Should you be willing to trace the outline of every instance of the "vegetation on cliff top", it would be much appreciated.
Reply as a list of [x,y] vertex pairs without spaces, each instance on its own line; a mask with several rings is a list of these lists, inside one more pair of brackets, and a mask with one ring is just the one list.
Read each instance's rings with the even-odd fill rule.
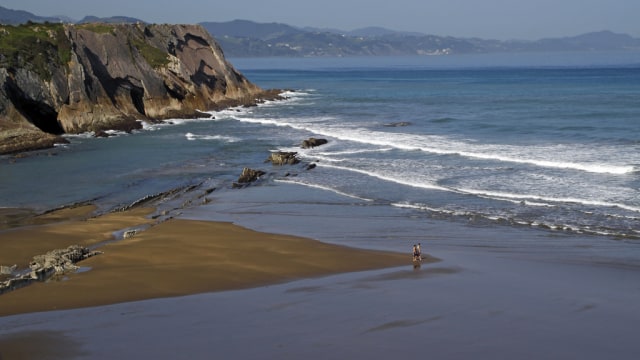
[[166,65],[170,62],[166,52],[150,45],[142,39],[138,39],[133,36],[131,40],[131,45],[135,47],[140,53],[147,62],[154,68],[158,68]]
[[85,24],[81,24],[77,25],[77,28],[86,30],[100,34],[105,34],[114,33],[115,26],[111,24],[103,23],[83,23]]
[[[0,25],[0,67],[17,69],[21,68],[35,72],[43,79],[50,80],[52,75],[51,70],[52,66],[66,66],[71,57],[71,43],[65,32],[64,24],[56,23],[28,23],[16,26],[8,25]],[[152,67],[156,68],[167,65],[169,61],[165,50],[156,48],[145,41],[144,32],[129,34],[129,42],[132,48],[137,50]],[[78,25],[78,27],[98,34],[115,34],[117,24],[92,23]]]
[[[135,48],[146,61],[154,68],[158,68],[167,65],[169,61],[166,50],[157,48],[151,45],[146,41],[144,31],[140,27],[136,27],[136,31],[130,28],[126,31],[130,31],[127,36],[132,53]],[[99,34],[111,34],[116,35],[118,24],[106,23],[86,23],[77,25],[77,28],[87,30]],[[152,25],[144,25],[147,26],[154,26]]]
[[55,65],[65,65],[69,62],[71,55],[71,46],[62,24],[42,23],[29,23],[22,25],[15,26],[5,25],[0,25],[0,67],[11,68],[22,68],[33,71],[44,79],[51,79],[51,65],[52,61]]

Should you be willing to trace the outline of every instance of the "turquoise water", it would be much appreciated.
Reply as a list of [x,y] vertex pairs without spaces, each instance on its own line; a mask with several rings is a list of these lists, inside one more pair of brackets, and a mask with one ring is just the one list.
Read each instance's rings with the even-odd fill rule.
[[[282,188],[290,182],[375,206],[377,212],[388,214],[398,213],[450,222],[469,221],[494,227],[531,228],[577,235],[602,235],[633,240],[640,238],[640,56],[636,53],[613,54],[526,56],[521,55],[408,58],[295,59],[231,59],[237,68],[262,88],[292,88],[287,100],[252,108],[235,109],[211,114],[213,118],[171,121],[158,125],[146,125],[143,131],[101,139],[84,136],[70,137],[71,144],[21,159],[0,158],[0,198],[2,206],[42,209],[92,199],[106,209],[126,204],[148,195],[180,186],[197,185],[228,193],[243,167],[262,168],[271,173],[260,184]],[[318,164],[311,172],[299,167],[275,169],[263,162],[272,150],[298,151],[302,160]],[[329,144],[309,150],[300,149],[299,143],[310,136],[328,138]],[[284,176],[283,172],[294,172],[296,176]]]

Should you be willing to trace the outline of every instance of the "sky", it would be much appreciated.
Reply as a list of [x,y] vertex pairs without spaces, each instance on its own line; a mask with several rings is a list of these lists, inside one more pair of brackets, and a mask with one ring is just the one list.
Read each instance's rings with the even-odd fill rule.
[[223,22],[240,19],[262,22],[276,22],[302,27],[328,28],[350,30],[371,26],[379,26],[394,30],[416,32],[444,36],[506,40],[510,39],[533,40],[550,37],[572,36],[594,31],[608,30],[640,37],[640,0],[387,0],[383,1],[373,0],[212,0],[106,0],[99,1],[85,0],[0,0],[0,6],[16,10],[25,10],[41,16],[65,15],[75,19],[80,19],[87,15],[106,17],[119,15],[128,16],[154,23],[174,23]]

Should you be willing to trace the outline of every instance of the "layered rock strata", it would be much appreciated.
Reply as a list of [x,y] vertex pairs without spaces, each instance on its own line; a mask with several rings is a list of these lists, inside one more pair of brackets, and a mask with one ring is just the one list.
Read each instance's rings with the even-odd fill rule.
[[113,129],[126,131],[140,127],[139,120],[151,121],[177,117],[186,118],[201,116],[200,112],[232,106],[254,104],[262,99],[277,97],[277,91],[265,91],[250,82],[225,59],[222,49],[203,27],[196,25],[103,24],[64,25],[60,24],[30,24],[21,26],[0,26],[0,154],[48,147],[61,140],[58,135]]
[[[43,255],[36,255],[29,266],[31,271],[16,275],[5,281],[0,282],[0,294],[8,292],[28,285],[36,281],[45,281],[54,276],[62,274],[69,271],[74,271],[78,269],[76,263],[95,255],[100,254],[100,252],[76,245],[64,249],[57,249],[49,252]],[[13,275],[16,270],[16,265],[12,267],[2,266],[4,275]]]

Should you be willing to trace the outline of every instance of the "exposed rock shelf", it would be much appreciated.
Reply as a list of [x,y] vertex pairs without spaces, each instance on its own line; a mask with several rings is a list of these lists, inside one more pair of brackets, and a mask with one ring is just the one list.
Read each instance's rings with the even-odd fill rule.
[[[28,285],[35,281],[45,281],[56,275],[60,275],[70,271],[74,271],[78,269],[76,263],[100,253],[81,246],[74,245],[64,249],[57,249],[49,252],[43,255],[36,255],[30,265],[30,271],[25,273],[16,275],[7,280],[0,283],[0,294],[8,292]],[[8,267],[2,265],[2,269],[5,275],[12,275],[16,270],[16,266]]]

